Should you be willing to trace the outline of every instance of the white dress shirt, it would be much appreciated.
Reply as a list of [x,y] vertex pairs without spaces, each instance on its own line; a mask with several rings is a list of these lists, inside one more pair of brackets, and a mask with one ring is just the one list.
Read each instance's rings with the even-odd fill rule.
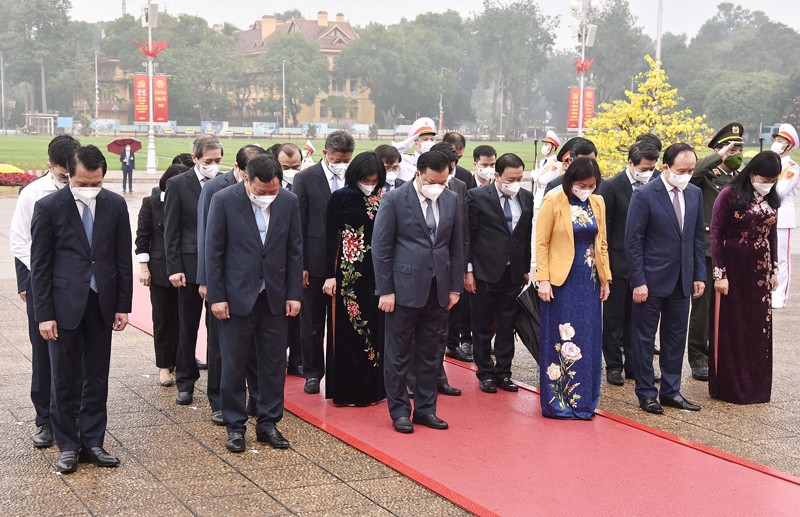
[[[427,203],[428,199],[422,193],[419,186],[419,182],[413,179],[413,184],[418,196],[419,201],[423,216],[423,219],[425,219],[427,211]],[[436,201],[432,201],[433,213],[437,228],[439,223],[439,216],[438,197]]]
[[[684,229],[685,211],[685,203],[684,194],[683,190],[679,189],[678,191],[678,195],[681,213],[680,227]],[[676,188],[668,182],[664,174],[661,174],[660,177],[666,188],[668,193],[669,199],[671,205],[673,204],[673,200],[674,194],[672,190]]]
[[[20,192],[11,222],[9,239],[12,255],[23,263],[29,270],[31,266],[30,251],[32,238],[31,233],[31,225],[35,203],[40,199],[56,191],[55,180],[52,173],[48,174],[30,183]],[[69,188],[67,185],[62,188]]]
[[[81,200],[80,200],[75,196],[73,196],[78,210],[79,217],[82,219],[83,215],[83,211],[87,205]],[[91,212],[93,221],[95,220],[96,206],[96,198],[91,200],[88,204],[88,206]]]

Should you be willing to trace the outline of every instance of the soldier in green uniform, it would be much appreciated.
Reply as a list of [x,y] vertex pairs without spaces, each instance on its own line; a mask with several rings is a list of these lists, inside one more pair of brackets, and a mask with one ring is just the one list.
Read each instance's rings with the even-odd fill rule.
[[711,140],[708,145],[714,152],[697,162],[691,182],[702,189],[704,207],[707,274],[706,289],[701,297],[692,300],[688,337],[688,357],[693,379],[708,382],[708,364],[709,314],[711,297],[714,293],[714,282],[712,276],[710,230],[713,205],[720,191],[733,180],[742,165],[743,133],[743,126],[736,121],[722,128]]

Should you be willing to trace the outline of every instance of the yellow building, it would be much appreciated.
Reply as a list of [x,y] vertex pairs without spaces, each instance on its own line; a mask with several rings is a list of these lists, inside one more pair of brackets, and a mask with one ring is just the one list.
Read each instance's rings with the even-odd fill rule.
[[[327,57],[329,68],[329,86],[327,92],[319,92],[312,106],[303,106],[298,118],[298,123],[326,123],[336,126],[345,126],[356,123],[372,125],[375,121],[375,107],[369,96],[369,90],[362,87],[356,79],[338,80],[333,78],[333,74],[336,58],[357,36],[350,23],[346,21],[343,14],[338,13],[333,20],[329,20],[328,13],[320,10],[316,20],[311,20],[292,18],[285,22],[280,22],[273,16],[264,16],[247,30],[241,30],[236,33],[238,52],[246,56],[255,56],[266,51],[272,38],[279,34],[299,33],[308,39],[319,43],[321,53]],[[263,99],[263,93],[256,89],[252,98],[253,103]],[[347,101],[331,101],[331,97],[341,97]]]
[[[98,118],[108,120],[118,120],[121,125],[131,124],[131,93],[132,75],[126,75],[120,66],[120,60],[112,58],[101,58],[98,62],[98,79],[99,91]],[[95,116],[94,107],[94,99],[88,100],[77,89],[73,94],[73,102],[72,109],[73,113],[84,113],[91,118]]]

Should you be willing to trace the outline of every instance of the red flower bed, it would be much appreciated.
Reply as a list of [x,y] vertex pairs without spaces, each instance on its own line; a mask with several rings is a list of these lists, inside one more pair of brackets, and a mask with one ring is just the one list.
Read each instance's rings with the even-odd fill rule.
[[26,185],[31,182],[37,179],[39,177],[33,174],[21,173],[9,173],[5,174],[0,174],[0,186],[21,186]]

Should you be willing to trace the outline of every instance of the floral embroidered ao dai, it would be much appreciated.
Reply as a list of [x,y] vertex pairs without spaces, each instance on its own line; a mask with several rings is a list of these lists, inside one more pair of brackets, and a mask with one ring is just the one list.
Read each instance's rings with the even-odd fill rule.
[[709,389],[711,396],[730,402],[742,404],[761,403],[770,401],[772,378],[772,320],[770,276],[777,275],[777,213],[757,192],[748,208],[736,211],[734,191],[729,187],[721,191],[713,207],[711,233],[713,275],[715,280],[729,279],[729,293],[725,296],[715,294],[712,298],[709,331]]
[[583,202],[570,196],[570,203],[575,249],[574,259],[567,279],[561,286],[552,286],[554,300],[540,303],[541,323],[540,363],[541,367],[540,398],[543,416],[564,419],[588,419],[592,417],[599,402],[601,379],[602,353],[602,325],[600,293],[600,281],[596,271],[594,242],[599,228],[588,200]]

